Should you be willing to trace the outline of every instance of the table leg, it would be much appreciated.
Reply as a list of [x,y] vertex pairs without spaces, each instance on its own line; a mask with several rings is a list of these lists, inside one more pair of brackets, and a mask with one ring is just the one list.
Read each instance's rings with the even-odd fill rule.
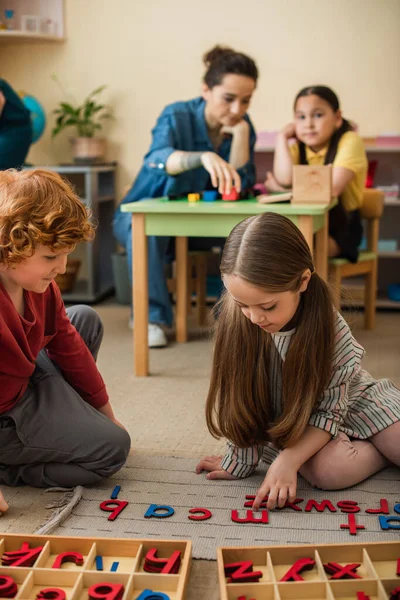
[[327,280],[328,276],[328,212],[324,216],[324,224],[322,228],[316,233],[315,240],[315,253],[314,258],[315,266],[316,270],[321,277]]
[[145,232],[145,214],[136,213],[132,215],[132,226],[133,242],[132,246],[133,286],[134,325],[133,334],[134,358],[134,373],[138,376],[148,376],[149,372],[148,326],[149,303],[148,288],[148,247],[147,238]]
[[187,237],[178,236],[180,237],[176,237],[176,338],[177,342],[187,342],[188,336],[187,326],[188,308],[187,302],[188,292],[188,242]]
[[300,215],[298,219],[298,227],[302,233],[312,252],[313,246],[313,217],[310,215]]

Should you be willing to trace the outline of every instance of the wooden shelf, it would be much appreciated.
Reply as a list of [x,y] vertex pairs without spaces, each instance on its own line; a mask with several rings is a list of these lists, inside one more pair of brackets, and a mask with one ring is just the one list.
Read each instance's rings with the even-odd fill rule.
[[384,258],[399,258],[400,256],[400,250],[395,250],[397,251],[378,251],[378,256]]
[[0,43],[16,43],[33,42],[37,43],[48,42],[64,42],[66,38],[55,36],[47,35],[40,33],[35,33],[23,31],[15,30],[0,30]]

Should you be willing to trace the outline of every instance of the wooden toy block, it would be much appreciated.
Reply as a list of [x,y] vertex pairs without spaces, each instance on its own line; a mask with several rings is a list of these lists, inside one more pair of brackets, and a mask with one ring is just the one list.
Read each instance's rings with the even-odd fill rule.
[[[400,540],[390,542],[376,542],[337,544],[315,544],[283,546],[227,547],[217,549],[217,561],[221,600],[377,600],[400,600],[400,576],[397,571],[400,554]],[[227,579],[227,568],[236,564],[250,563],[254,571],[259,570],[263,572],[263,576],[258,582],[241,580],[234,583],[231,578]]]
[[187,195],[188,201],[189,202],[195,202],[200,201],[200,194],[198,193],[191,193]]
[[117,499],[119,493],[121,489],[121,486],[117,485],[118,486],[115,486],[110,497],[112,500]]
[[285,192],[270,194],[264,194],[258,195],[257,200],[259,203],[264,204],[268,204],[272,203],[273,204],[279,202],[286,202],[291,200],[292,198],[292,193],[291,191],[289,192]]
[[[23,537],[15,534],[0,534],[0,554],[4,557],[11,556],[14,562],[0,569],[0,598],[17,598],[21,600],[120,600],[136,600],[140,598],[147,600],[184,600],[188,580],[191,555],[191,542],[180,540],[160,540],[72,537],[31,535]],[[38,553],[33,564],[29,566],[15,566],[16,562],[25,559],[34,549]],[[153,569],[147,572],[143,568],[146,555],[149,564]],[[103,571],[97,570],[101,558]]]
[[332,199],[332,165],[323,166],[295,165],[293,168],[293,178],[292,203],[297,204],[329,204]]
[[228,194],[224,193],[222,195],[222,200],[227,201],[236,201],[240,199],[240,195],[234,186],[233,186]]
[[218,198],[218,191],[214,190],[205,190],[202,195],[203,195],[203,200],[206,202],[212,202],[217,200]]

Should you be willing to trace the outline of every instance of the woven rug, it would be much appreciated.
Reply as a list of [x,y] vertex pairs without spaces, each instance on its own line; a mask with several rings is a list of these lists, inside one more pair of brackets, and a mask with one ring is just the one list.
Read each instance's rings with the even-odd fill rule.
[[[95,487],[84,488],[82,497],[65,521],[51,532],[58,535],[114,537],[177,538],[193,540],[193,558],[216,559],[216,547],[222,546],[350,542],[399,540],[399,529],[381,529],[378,514],[366,513],[366,509],[379,509],[381,499],[387,499],[390,515],[395,516],[394,505],[400,502],[399,470],[395,468],[386,469],[364,482],[348,490],[331,492],[316,491],[300,477],[297,496],[304,500],[296,505],[302,510],[297,512],[292,508],[270,511],[268,524],[236,523],[231,520],[231,511],[237,509],[239,518],[245,518],[248,509],[244,507],[247,494],[255,494],[263,478],[263,469],[248,479],[233,481],[210,481],[205,478],[205,474],[197,475],[194,471],[198,459],[160,457],[156,456],[132,456],[125,467],[116,475]],[[339,525],[348,523],[349,515],[343,513],[337,506],[337,502],[351,500],[357,502],[360,510],[355,516],[357,524],[366,527],[357,531],[357,536],[350,535],[348,529],[341,529]],[[107,520],[111,513],[103,512],[99,506],[102,501],[109,499],[115,485],[122,486],[117,499],[130,502],[114,521]],[[173,516],[158,518],[145,518],[145,514],[151,504],[168,506],[174,509]],[[318,501],[329,500],[336,513],[329,510],[305,512],[306,504],[311,499]],[[204,508],[211,511],[212,518],[202,521],[192,521],[187,518],[191,508]]]

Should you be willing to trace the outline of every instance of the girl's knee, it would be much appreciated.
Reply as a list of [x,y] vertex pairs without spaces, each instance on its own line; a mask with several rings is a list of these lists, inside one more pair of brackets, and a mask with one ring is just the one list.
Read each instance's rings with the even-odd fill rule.
[[357,455],[357,451],[355,447],[345,434],[340,433],[337,438],[333,439],[324,447],[306,462],[300,470],[300,473],[315,487],[325,490],[333,490],[343,488],[343,473],[346,468],[346,463],[353,460]]

